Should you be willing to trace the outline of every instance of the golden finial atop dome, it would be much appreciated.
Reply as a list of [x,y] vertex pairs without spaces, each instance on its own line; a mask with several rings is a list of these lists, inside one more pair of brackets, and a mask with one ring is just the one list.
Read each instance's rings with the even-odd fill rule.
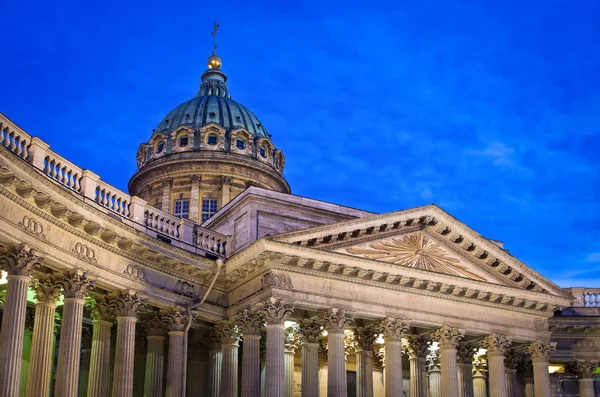
[[219,29],[219,25],[216,21],[212,32],[214,43],[212,55],[208,58],[208,68],[211,69],[216,70],[220,69],[221,65],[222,65],[221,58],[216,54],[217,44],[217,36],[216,38],[218,27]]

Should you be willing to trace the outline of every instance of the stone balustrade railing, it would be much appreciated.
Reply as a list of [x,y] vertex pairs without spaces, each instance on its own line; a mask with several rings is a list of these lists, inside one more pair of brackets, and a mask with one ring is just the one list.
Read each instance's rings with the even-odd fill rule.
[[40,139],[29,135],[0,112],[0,144],[39,170],[44,175],[66,188],[82,196],[84,200],[93,202],[107,212],[118,215],[124,222],[141,231],[153,236],[163,236],[162,240],[168,239],[172,245],[194,252],[199,249],[221,257],[227,257],[232,236],[226,236],[206,229],[187,219],[181,219],[148,205],[145,201],[138,197],[133,197],[101,180],[99,176],[88,170],[81,169],[50,149],[49,145]]
[[570,291],[573,297],[573,307],[600,307],[600,288],[591,288],[577,287],[573,287],[566,290]]

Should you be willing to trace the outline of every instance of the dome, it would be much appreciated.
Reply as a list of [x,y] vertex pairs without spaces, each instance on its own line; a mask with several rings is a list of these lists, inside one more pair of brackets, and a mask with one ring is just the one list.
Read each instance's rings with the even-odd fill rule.
[[209,95],[200,95],[183,103],[178,106],[166,115],[156,128],[153,135],[160,133],[168,133],[174,128],[181,126],[186,126],[197,130],[209,124],[214,123],[229,131],[242,128],[252,134],[257,138],[270,138],[262,124],[256,116],[244,106],[230,98],[225,96]]

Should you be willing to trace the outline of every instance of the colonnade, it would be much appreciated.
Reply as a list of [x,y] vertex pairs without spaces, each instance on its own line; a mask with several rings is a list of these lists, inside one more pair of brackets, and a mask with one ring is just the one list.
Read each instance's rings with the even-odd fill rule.
[[[208,396],[277,397],[293,397],[294,354],[300,353],[302,362],[301,396],[306,397],[322,396],[325,390],[328,397],[346,397],[348,393],[346,375],[346,349],[350,333],[356,356],[356,396],[373,397],[374,342],[382,337],[384,349],[384,385],[386,397],[403,397],[402,355],[407,353],[410,364],[410,397],[513,397],[517,394],[510,357],[511,338],[507,335],[493,334],[466,341],[463,330],[446,325],[425,334],[411,334],[409,323],[399,318],[387,317],[366,326],[356,325],[352,315],[340,308],[323,309],[318,316],[295,321],[291,334],[284,324],[293,311],[292,305],[280,299],[269,298],[253,309],[244,311],[228,321],[219,321],[207,336],[208,372],[206,389]],[[174,307],[139,315],[146,300],[135,291],[123,290],[86,299],[95,284],[86,272],[75,269],[54,274],[32,273],[42,265],[42,258],[33,250],[23,245],[15,245],[4,251],[1,258],[2,269],[9,273],[0,336],[0,397],[18,397],[21,384],[21,360],[28,289],[35,291],[36,305],[31,348],[31,358],[25,385],[27,397],[50,396],[55,308],[61,294],[64,302],[54,396],[75,397],[80,394],[80,361],[84,303],[92,313],[93,327],[86,392],[87,397],[107,397],[110,389],[112,397],[133,396],[136,328],[140,319],[146,332],[147,344],[143,375],[143,395],[151,397],[179,397],[185,394],[184,362],[186,341],[185,327],[190,320],[185,309]],[[551,394],[548,367],[553,344],[538,340],[524,346],[524,350],[532,360],[530,381],[526,386],[526,397],[546,397]],[[582,397],[593,396],[593,374],[596,363],[584,362],[578,364]],[[326,381],[319,365],[319,341],[326,337],[327,355]],[[264,329],[266,338],[264,386],[261,386],[261,340]],[[475,353],[481,347],[487,351],[486,368],[474,364]],[[116,321],[114,356],[111,363],[111,330]],[[431,362],[431,346],[434,341],[439,346],[436,361]],[[240,341],[243,341],[242,363],[238,363]],[[168,353],[165,358],[165,339],[168,338]],[[237,371],[241,369],[241,383]]]

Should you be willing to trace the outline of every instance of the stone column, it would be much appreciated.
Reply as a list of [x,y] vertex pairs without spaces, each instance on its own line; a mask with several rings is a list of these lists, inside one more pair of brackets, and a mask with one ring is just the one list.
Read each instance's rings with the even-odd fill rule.
[[81,340],[83,313],[85,298],[90,290],[94,287],[95,281],[91,280],[88,273],[78,269],[64,271],[61,281],[64,291],[63,321],[61,325],[55,388],[54,395],[62,397],[76,397],[78,393]]
[[469,342],[463,341],[459,343],[457,352],[458,364],[458,375],[459,397],[474,397],[474,385],[472,373],[473,371],[473,360],[478,348]]
[[572,364],[573,371],[578,377],[579,389],[579,393],[580,397],[595,397],[594,384],[594,375],[596,368],[598,364],[596,361],[584,360],[578,360]]
[[26,386],[28,374],[29,373],[31,348],[32,344],[33,318],[33,309],[27,308],[25,325],[23,341],[23,347],[21,365],[21,371],[19,383],[20,385],[19,392],[19,396],[25,396],[26,392]]
[[538,340],[529,345],[526,350],[530,355],[533,362],[534,382],[534,397],[546,397],[551,395],[550,379],[548,367],[550,354],[556,350],[556,342],[549,342]]
[[222,206],[225,206],[231,199],[231,189],[232,177],[228,176],[221,176],[222,194]]
[[431,341],[428,335],[408,335],[406,338],[406,350],[409,356],[410,368],[410,397],[427,397],[427,381],[426,358],[429,352]]
[[218,323],[217,323],[215,327],[221,338],[222,354],[222,365],[220,391],[222,396],[238,396],[238,359],[239,337],[240,333],[239,329],[235,323],[227,321],[223,321]]
[[386,317],[379,325],[379,329],[384,338],[384,352],[385,360],[384,375],[385,397],[403,397],[402,355],[402,337],[407,333],[409,328],[407,323],[400,319]]
[[474,397],[487,397],[487,382],[486,369],[487,367],[484,362],[481,361],[474,364],[473,380],[474,392]]
[[115,363],[113,376],[112,397],[131,397],[133,394],[134,370],[135,348],[135,331],[137,319],[137,312],[140,307],[145,305],[146,300],[139,295],[136,291],[130,290],[125,290],[114,293],[111,297],[115,306],[117,318],[117,334],[115,356]]
[[430,355],[430,361],[428,375],[428,379],[429,397],[442,397],[441,373],[440,366],[440,357],[439,350],[431,353]]
[[36,305],[30,358],[31,363],[27,380],[26,393],[26,397],[48,396],[50,391],[50,380],[52,369],[54,331],[56,302],[60,296],[61,288],[56,277],[49,274],[40,274],[33,280],[32,288],[35,292]]
[[432,338],[438,342],[440,347],[441,379],[442,393],[442,397],[459,397],[457,361],[457,350],[458,344],[463,338],[463,332],[454,327],[444,326],[433,333]]
[[99,295],[86,301],[86,307],[91,311],[93,322],[92,343],[90,359],[90,371],[88,381],[87,397],[106,397],[109,391],[108,384],[110,368],[109,366],[110,360],[111,330],[114,314],[114,308],[108,298],[104,295]]
[[188,320],[187,310],[177,307],[171,307],[162,312],[168,326],[169,344],[167,369],[166,392],[166,397],[180,397],[183,393],[183,345],[185,334],[184,330]]
[[356,397],[374,397],[373,372],[373,352],[374,342],[377,337],[378,333],[375,327],[371,326],[359,327],[354,330],[354,346],[356,350]]
[[173,183],[173,179],[171,178],[166,178],[166,179],[162,181],[162,196],[161,201],[162,211],[166,212],[170,214],[171,212],[171,194]]
[[191,186],[190,198],[189,205],[189,214],[188,218],[193,221],[199,224],[202,222],[199,216],[200,202],[200,184],[202,179],[200,175],[192,175],[190,180]]
[[209,350],[208,395],[210,397],[220,397],[221,370],[222,366],[222,353],[221,340],[216,330],[212,329],[206,336],[208,345],[210,346]]
[[245,310],[237,319],[238,326],[242,333],[243,342],[242,363],[241,386],[241,397],[260,397],[260,336],[262,325],[264,321],[261,314],[256,311]]
[[299,338],[297,334],[297,326],[285,328],[284,359],[284,397],[293,397],[294,391],[294,366],[295,354],[299,344]]
[[298,330],[301,342],[302,366],[302,382],[301,397],[319,397],[319,359],[318,354],[319,344],[319,340],[322,332],[320,324],[316,321],[311,319],[303,319],[300,323]]
[[504,356],[512,341],[511,337],[500,334],[492,334],[482,339],[481,346],[487,350],[487,357],[489,377],[489,383],[490,397],[506,397],[508,393],[506,382],[504,360]]
[[0,337],[0,396],[7,397],[17,397],[19,394],[25,320],[28,290],[31,272],[42,265],[43,259],[34,250],[23,244],[13,244],[4,247],[0,253],[0,269],[8,272],[7,285]]
[[507,389],[507,397],[519,397],[517,377],[517,367],[520,361],[520,355],[513,350],[509,350],[505,357],[505,374]]
[[134,370],[133,393],[133,397],[143,397],[144,393],[145,371],[145,364],[147,352],[147,337],[138,331],[137,330],[135,340]]
[[284,365],[284,323],[286,318],[291,314],[293,310],[292,306],[288,305],[282,300],[274,298],[270,298],[261,303],[261,312],[265,319],[266,323],[266,361],[265,384],[265,397],[281,397],[284,393],[285,378]]
[[147,339],[147,343],[144,380],[144,397],[164,397],[164,386],[163,382],[164,374],[164,357],[165,331],[165,323],[161,315],[157,310],[143,317],[143,325],[146,331]]
[[347,397],[347,384],[345,360],[345,337],[344,330],[351,324],[353,317],[346,313],[345,309],[332,308],[320,313],[320,319],[327,334],[328,364],[327,397]]
[[321,397],[327,397],[328,384],[328,374],[327,365],[324,363],[320,363],[318,372],[319,372],[318,376],[319,384],[319,392],[318,396]]
[[80,371],[79,376],[79,390],[78,395],[82,397],[87,396],[90,369],[91,359],[92,331],[89,327],[84,327],[82,330],[82,338],[81,363]]

